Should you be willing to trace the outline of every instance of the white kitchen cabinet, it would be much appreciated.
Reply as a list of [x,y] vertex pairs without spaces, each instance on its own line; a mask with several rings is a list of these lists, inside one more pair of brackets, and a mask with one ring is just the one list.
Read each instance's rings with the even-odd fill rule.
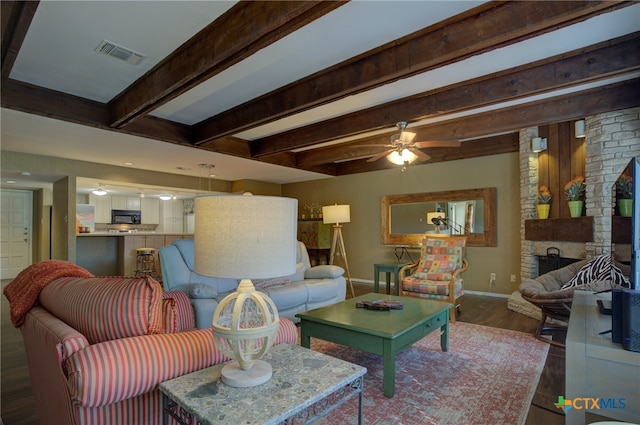
[[140,197],[113,196],[111,196],[111,209],[134,210],[141,210],[141,204]]
[[89,204],[95,205],[94,219],[95,217],[95,223],[107,223],[107,224],[111,222],[111,197],[107,196],[98,196],[93,194],[89,194]]
[[160,204],[162,232],[169,233],[183,233],[184,221],[184,205],[182,200],[170,200],[168,201],[162,201]]
[[160,203],[159,199],[155,198],[150,198],[146,197],[140,199],[140,204],[141,216],[142,224],[160,224]]

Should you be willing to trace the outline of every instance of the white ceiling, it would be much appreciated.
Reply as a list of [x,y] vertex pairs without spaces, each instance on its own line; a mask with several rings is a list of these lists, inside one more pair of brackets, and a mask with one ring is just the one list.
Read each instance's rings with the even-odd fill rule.
[[[11,72],[10,78],[106,103],[142,76],[188,39],[235,4],[231,1],[41,1]],[[340,7],[172,100],[152,112],[154,116],[188,124],[193,124],[310,74],[479,5],[477,1],[356,1]],[[197,164],[214,163],[216,178],[229,181],[251,179],[282,184],[330,177],[324,175],[88,127],[2,108],[1,150],[44,155],[122,166],[124,162],[133,162],[135,168],[196,176],[201,172]],[[566,52],[640,30],[640,3],[506,47],[494,50],[439,68],[235,134],[239,138],[252,140],[447,85]],[[104,39],[148,56],[137,66],[97,53],[93,50]],[[19,171],[30,171],[37,176],[36,170],[2,170],[2,187],[10,173],[13,179]],[[617,78],[638,78],[636,74]],[[394,128],[395,123],[389,123],[387,131]]]

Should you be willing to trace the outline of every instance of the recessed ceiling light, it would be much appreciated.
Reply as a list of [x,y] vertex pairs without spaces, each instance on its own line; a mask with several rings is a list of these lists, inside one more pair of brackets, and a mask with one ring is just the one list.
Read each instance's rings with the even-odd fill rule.
[[6,183],[9,184],[14,184],[17,182],[14,180],[7,180]]
[[27,171],[24,171],[20,173],[22,174],[20,175],[25,176],[31,176],[31,173]]
[[123,164],[127,166],[132,166],[135,164],[132,162],[124,162]]
[[159,198],[160,199],[164,201],[170,200],[173,198],[169,195],[160,195]]

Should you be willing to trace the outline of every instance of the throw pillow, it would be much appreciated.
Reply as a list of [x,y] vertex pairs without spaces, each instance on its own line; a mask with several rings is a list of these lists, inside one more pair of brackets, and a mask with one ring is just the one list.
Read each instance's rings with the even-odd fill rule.
[[257,289],[261,289],[276,285],[286,284],[291,282],[290,278],[282,277],[277,278],[263,279],[252,279],[253,286]]
[[459,259],[459,255],[435,254],[423,255],[414,276],[419,279],[436,280],[450,280],[454,271],[458,268]]
[[312,279],[335,278],[343,275],[345,271],[343,268],[335,265],[318,265],[320,266],[315,266],[305,271],[305,278]]
[[566,289],[578,286],[589,284],[595,281],[604,281],[625,287],[629,287],[629,282],[619,268],[612,263],[611,255],[600,255],[585,264],[561,289]]
[[171,290],[177,290],[186,293],[189,298],[196,299],[208,299],[215,298],[218,294],[216,290],[212,287],[206,284],[190,283],[192,284],[187,284],[179,285]]

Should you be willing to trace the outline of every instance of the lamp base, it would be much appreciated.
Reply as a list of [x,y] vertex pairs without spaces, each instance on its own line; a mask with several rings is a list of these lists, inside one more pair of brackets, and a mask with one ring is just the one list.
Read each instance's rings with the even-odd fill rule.
[[221,376],[222,382],[230,386],[242,388],[256,386],[267,382],[272,376],[272,368],[270,364],[261,360],[256,360],[250,370],[242,370],[238,362],[233,361],[224,366],[221,371]]

